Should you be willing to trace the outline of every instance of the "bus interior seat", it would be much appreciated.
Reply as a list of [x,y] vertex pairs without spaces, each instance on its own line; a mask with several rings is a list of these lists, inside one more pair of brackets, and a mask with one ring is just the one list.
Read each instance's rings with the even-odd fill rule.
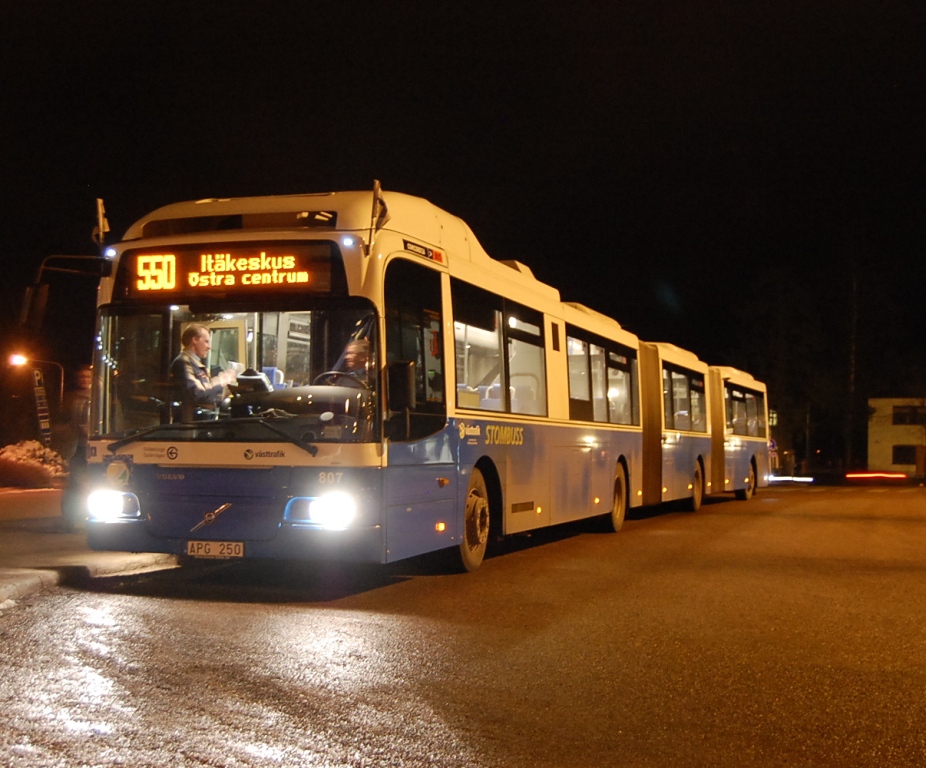
[[489,386],[485,391],[485,393],[480,402],[480,407],[484,410],[503,411],[502,390],[500,383],[496,383]]
[[536,393],[533,387],[528,385],[517,385],[512,388],[512,411],[516,413],[525,413],[532,414],[539,413]]
[[457,384],[457,403],[458,407],[471,408],[479,408],[482,394],[477,388],[473,388],[465,384]]
[[273,366],[269,366],[267,367],[262,367],[261,370],[269,379],[274,390],[285,388],[284,379],[284,373],[280,368]]
[[630,404],[624,399],[617,401],[610,399],[610,419],[611,423],[628,424],[632,423],[631,411]]

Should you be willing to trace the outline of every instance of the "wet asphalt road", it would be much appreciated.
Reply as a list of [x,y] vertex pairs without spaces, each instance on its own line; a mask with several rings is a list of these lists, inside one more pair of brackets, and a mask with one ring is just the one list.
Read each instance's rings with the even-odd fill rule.
[[434,557],[374,570],[255,564],[168,571],[56,590],[2,611],[0,628],[4,662],[0,670],[0,764],[12,766],[567,766],[909,766],[926,764],[926,489],[922,488],[769,489],[752,501],[711,501],[695,514],[672,511],[639,514],[616,536],[585,523],[507,542],[475,575],[434,574]]

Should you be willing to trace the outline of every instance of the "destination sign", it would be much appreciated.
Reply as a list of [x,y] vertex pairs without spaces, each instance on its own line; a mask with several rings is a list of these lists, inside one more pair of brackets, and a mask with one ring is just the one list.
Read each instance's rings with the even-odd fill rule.
[[404,248],[413,253],[441,264],[445,263],[444,255],[441,251],[430,248],[408,240],[404,240]]
[[332,246],[327,243],[265,244],[224,244],[130,250],[122,255],[117,276],[116,295],[127,298],[188,297],[206,293],[249,294],[264,292],[289,292],[326,293],[332,290]]

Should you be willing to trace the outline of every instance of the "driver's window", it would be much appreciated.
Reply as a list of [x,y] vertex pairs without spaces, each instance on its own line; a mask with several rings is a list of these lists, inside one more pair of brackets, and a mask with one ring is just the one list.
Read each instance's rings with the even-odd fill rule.
[[408,416],[408,434],[405,433],[405,414],[394,415],[390,428],[391,439],[413,439],[423,437],[438,431],[444,426],[446,418],[444,364],[442,332],[441,289],[441,275],[437,271],[405,259],[395,259],[388,265],[385,286],[386,312],[386,349],[387,363],[406,361],[414,363],[416,404]]
[[327,345],[335,359],[331,362],[323,364],[324,370],[314,377],[314,383],[322,384],[372,387],[376,381],[376,357],[375,348],[372,340],[375,327],[375,315],[371,312],[366,312],[349,326],[341,323],[351,318],[352,314],[344,314],[337,319],[341,322],[332,324],[328,329],[328,336],[332,343]]

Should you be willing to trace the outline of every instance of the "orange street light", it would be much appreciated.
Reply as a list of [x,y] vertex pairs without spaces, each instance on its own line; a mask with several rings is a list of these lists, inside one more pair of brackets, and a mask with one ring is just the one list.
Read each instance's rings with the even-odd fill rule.
[[59,398],[58,403],[60,407],[64,397],[64,384],[65,374],[63,366],[57,362],[29,358],[21,354],[15,353],[9,357],[9,362],[12,366],[21,367],[30,363],[36,365],[49,365],[54,366],[58,369],[59,375]]

